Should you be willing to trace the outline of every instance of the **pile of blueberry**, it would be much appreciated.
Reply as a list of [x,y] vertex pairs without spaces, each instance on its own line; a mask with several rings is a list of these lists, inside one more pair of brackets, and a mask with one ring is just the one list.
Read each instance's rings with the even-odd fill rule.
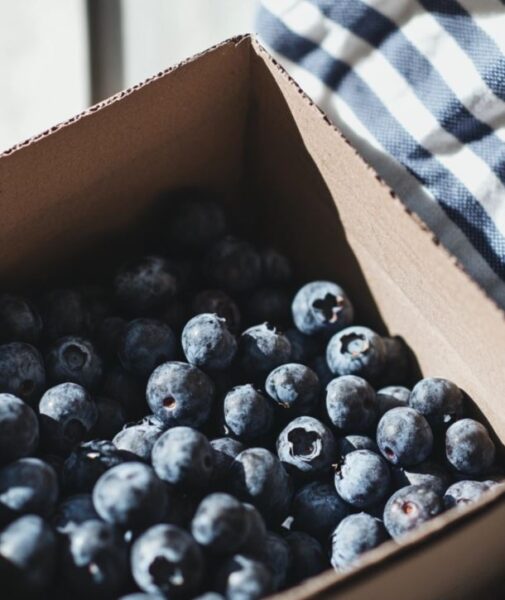
[[353,325],[354,309],[344,290],[335,283],[320,280],[297,286],[289,260],[272,248],[256,246],[228,233],[227,217],[217,203],[197,196],[176,204],[165,224],[165,251],[132,260],[104,283],[51,290],[33,300],[3,293],[0,298],[0,583],[5,598],[149,598],[254,600],[293,585],[330,567],[343,571],[355,565],[363,553],[391,538],[395,541],[448,508],[472,502],[501,480],[495,446],[485,426],[468,416],[471,401],[453,382],[438,378],[422,379],[412,387],[411,351],[399,337],[383,337],[364,326]]

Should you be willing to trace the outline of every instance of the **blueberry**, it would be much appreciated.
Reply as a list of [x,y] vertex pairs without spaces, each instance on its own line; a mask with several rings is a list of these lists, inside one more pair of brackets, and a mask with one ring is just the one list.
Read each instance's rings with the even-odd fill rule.
[[279,523],[287,516],[289,509],[293,492],[290,478],[277,457],[265,448],[249,448],[237,455],[232,464],[229,479],[230,492],[243,501],[254,504],[268,523]]
[[201,249],[224,234],[227,228],[226,216],[222,207],[216,202],[206,197],[198,190],[187,190],[181,199],[175,202],[172,214],[167,224],[169,238],[174,246],[186,249]]
[[40,337],[42,329],[42,320],[36,308],[26,299],[22,297],[8,294],[0,294],[0,340],[5,343],[14,342],[24,342],[32,344],[36,343]]
[[334,530],[331,537],[331,564],[337,570],[343,570],[355,565],[364,553],[375,548],[385,541],[388,537],[387,533],[382,522],[378,519],[366,513],[362,512],[356,514],[350,515],[343,519]]
[[125,529],[139,530],[161,520],[167,508],[168,499],[166,487],[156,475],[152,468],[140,462],[125,462],[111,468],[102,475],[96,483],[92,494],[94,507],[100,517],[109,523]]
[[303,286],[295,295],[292,305],[292,314],[295,325],[301,332],[308,335],[318,333],[330,334],[341,330],[347,327],[352,323],[354,316],[354,310],[344,290],[336,284],[328,281],[313,281]]
[[331,431],[320,421],[312,417],[302,416],[294,419],[280,433],[277,440],[277,451],[279,458],[283,464],[287,465],[290,471],[308,475],[312,475],[328,471],[335,460],[337,452],[335,439]]
[[419,381],[412,390],[409,397],[409,405],[420,413],[424,415],[433,429],[439,429],[443,427],[447,427],[452,423],[462,418],[463,414],[463,393],[456,385],[447,379],[437,378],[426,378]]
[[237,343],[235,338],[228,329],[226,320],[214,314],[204,313],[192,318],[185,326],[182,333],[182,347],[188,362],[199,367],[211,369],[225,369],[230,365],[237,351]]
[[12,394],[0,393],[0,463],[5,463],[32,454],[37,447],[39,439],[39,424],[35,412],[24,402]]
[[96,334],[97,346],[104,357],[108,359],[112,360],[116,357],[119,350],[121,338],[128,322],[121,317],[115,316],[108,316],[101,321],[97,328]]
[[125,328],[120,341],[118,355],[121,364],[125,370],[140,378],[146,378],[161,364],[174,359],[176,354],[176,339],[170,327],[161,321],[153,319],[141,318],[129,322]]
[[190,534],[174,525],[160,524],[152,527],[145,532],[134,542],[131,553],[131,570],[136,583],[145,592],[162,594],[166,597],[174,598],[183,597],[191,597],[199,588],[204,572],[204,562],[201,550]]
[[337,440],[338,450],[338,456],[343,457],[353,451],[358,450],[370,450],[379,454],[379,449],[375,441],[370,437],[363,435],[348,435]]
[[173,298],[179,292],[179,285],[174,264],[159,256],[146,256],[129,263],[120,268],[114,278],[114,291],[117,302],[129,313],[138,315],[148,313],[159,308],[165,303]]
[[116,434],[113,439],[113,443],[118,449],[130,452],[146,462],[150,462],[152,449],[157,439],[161,436],[165,429],[161,424],[157,424],[148,417],[137,423],[128,425]]
[[391,496],[386,505],[384,511],[384,524],[391,537],[396,540],[441,513],[444,509],[442,498],[432,487],[423,485],[412,485],[400,489]]
[[231,236],[227,236],[214,244],[210,247],[203,263],[203,268],[209,282],[217,287],[233,293],[250,291],[259,283],[261,276],[261,258],[253,246],[248,242]]
[[404,487],[410,485],[423,485],[431,487],[435,490],[438,495],[443,495],[446,490],[449,486],[451,482],[451,476],[442,465],[432,462],[425,462],[413,467],[392,470],[395,482],[398,487]]
[[53,343],[46,356],[46,362],[48,378],[52,384],[71,382],[76,383],[90,390],[96,390],[102,381],[103,371],[103,362],[90,341],[83,338],[69,336],[59,339]]
[[376,333],[367,327],[359,326],[352,326],[340,331],[333,336],[328,344],[326,352],[326,360],[331,371],[336,375],[359,375],[369,381],[375,381],[380,374],[385,364],[385,349],[383,339]]
[[102,474],[112,467],[125,462],[138,460],[138,457],[131,453],[117,448],[113,443],[107,440],[94,440],[82,443],[75,447],[64,463],[63,474],[63,480],[66,490],[75,493],[80,493],[91,492],[96,482]]
[[34,593],[38,598],[41,590],[47,587],[52,580],[56,561],[57,543],[55,535],[49,525],[41,517],[34,515],[26,515],[13,522],[0,533],[0,572],[2,583],[2,597],[7,598],[31,598]]
[[352,375],[345,375],[332,380],[326,388],[326,411],[331,422],[340,432],[357,434],[370,432],[375,426],[378,416],[378,405],[375,392],[365,379]]
[[46,377],[44,365],[42,357],[36,348],[28,344],[19,342],[12,342],[12,343],[0,345],[0,392],[12,394],[32,405],[37,401],[45,388],[46,381]]
[[216,578],[216,587],[224,596],[228,600],[258,600],[270,594],[273,589],[272,582],[272,575],[265,565],[258,561],[239,554],[230,558],[220,566]]
[[253,291],[246,299],[244,309],[249,321],[255,323],[267,321],[279,325],[284,325],[290,321],[290,314],[291,296],[287,289],[274,287],[262,287]]
[[146,402],[145,393],[145,386],[134,376],[118,366],[108,371],[104,384],[102,394],[119,402],[123,407],[127,419],[133,421],[140,419],[149,410]]
[[[314,336],[309,336],[302,333],[297,328],[291,328],[285,331],[285,335],[291,343],[291,353],[290,360],[295,363],[301,363],[306,364],[316,357],[316,355],[320,349],[319,340]],[[331,371],[329,379],[333,378]],[[326,364],[325,358],[323,359],[325,366]]]
[[261,560],[264,556],[264,552],[267,538],[267,530],[265,522],[260,512],[251,504],[247,503],[243,503],[245,514],[245,518],[247,523],[246,528],[247,531],[245,539],[240,547],[240,553],[247,556]]
[[[152,594],[140,592],[133,592],[135,593],[128,594],[119,598],[119,600],[164,600],[165,597],[156,594]],[[214,595],[218,597],[216,599],[212,598],[208,598],[207,600],[219,600],[220,596],[217,594]],[[214,596],[213,592],[208,594]],[[203,596],[199,597],[203,599]]]
[[37,458],[21,458],[5,466],[0,469],[0,511],[14,517],[24,514],[31,513],[46,517],[52,513],[58,499],[59,491],[57,476],[53,468],[43,461]]
[[289,545],[284,538],[273,532],[268,532],[265,545],[264,552],[265,559],[264,564],[268,567],[271,572],[272,576],[273,591],[280,591],[286,586],[291,565],[291,550]]
[[275,284],[285,284],[290,282],[293,276],[293,271],[292,266],[288,258],[275,249],[270,247],[267,247],[260,250],[260,255],[262,266],[263,277],[268,283]]
[[426,460],[432,451],[433,445],[433,433],[426,419],[414,409],[407,407],[397,407],[386,412],[379,422],[377,429],[377,442],[381,452],[391,464],[402,466],[410,466],[418,464]]
[[378,454],[369,450],[356,450],[344,456],[335,474],[335,487],[341,498],[356,508],[361,509],[376,505],[384,499],[389,491],[391,480],[390,470],[385,460]]
[[455,507],[463,507],[480,499],[482,495],[494,486],[496,482],[488,481],[483,481],[463,480],[455,483],[446,489],[443,497],[445,508],[447,509]]
[[63,550],[61,562],[61,572],[68,591],[84,597],[116,597],[127,581],[126,570],[128,562],[126,549],[112,526],[99,520],[90,520],[76,526],[70,530]]
[[241,321],[241,313],[235,301],[227,294],[221,290],[214,290],[210,289],[201,291],[194,297],[192,305],[193,313],[197,315],[204,313],[216,314],[220,318],[225,319],[228,329],[235,334],[239,333]]
[[320,382],[315,372],[305,365],[294,363],[288,363],[280,366],[273,370],[268,376],[265,383],[265,388],[270,397],[279,405],[283,408],[289,410],[295,415],[302,415],[313,414],[317,408],[320,392]]
[[90,397],[84,388],[74,383],[62,383],[47,390],[41,399],[39,404],[40,422],[43,438],[46,445],[55,451],[67,454],[73,446],[84,439],[96,423],[98,414],[95,402]]
[[155,443],[152,452],[152,464],[158,476],[166,482],[185,490],[200,489],[205,488],[210,482],[214,465],[214,453],[210,444],[203,434],[189,427],[179,426],[170,429],[161,435]]
[[213,402],[214,392],[214,386],[210,378],[195,366],[182,362],[173,361],[164,364],[155,369],[148,381],[146,393],[149,406],[155,415],[169,427],[177,425],[189,425],[195,427],[201,427],[209,418]]
[[387,386],[395,384],[401,384],[405,383],[409,380],[411,368],[410,349],[401,337],[396,336],[394,337],[384,337],[383,341],[385,352],[385,363],[380,376],[382,386]]
[[200,595],[193,600],[224,600],[224,597],[216,592],[207,592]]
[[322,543],[326,544],[330,534],[340,521],[349,514],[350,508],[335,491],[335,487],[328,483],[315,481],[310,483],[299,489],[294,498],[292,506],[292,514],[293,518],[292,529],[302,531],[307,533]]
[[250,384],[234,387],[225,397],[223,407],[225,429],[226,433],[234,436],[243,441],[251,441],[268,434],[272,428],[274,416],[274,412],[272,404],[259,392]]
[[321,387],[322,389],[326,389],[326,388],[330,382],[334,377],[333,373],[329,369],[325,356],[317,356],[308,364],[314,371],[317,375],[320,381]]
[[245,449],[245,446],[237,440],[227,437],[211,440],[210,443],[214,452],[214,467],[212,477],[212,487],[221,488],[224,486],[228,478],[230,469],[234,459],[237,455]]
[[127,419],[124,408],[118,400],[102,396],[95,396],[95,402],[97,409],[97,420],[91,432],[91,436],[98,439],[110,439],[125,426]]
[[42,297],[40,305],[42,319],[44,327],[43,332],[46,339],[50,341],[54,341],[62,337],[71,335],[80,336],[88,334],[90,326],[90,317],[86,303],[82,294],[76,290],[70,289],[58,289],[47,293]]
[[108,287],[95,284],[86,284],[78,287],[77,291],[82,295],[88,315],[88,321],[91,330],[95,332],[103,320],[112,314],[112,299],[110,295]]
[[472,419],[465,418],[457,421],[448,428],[445,439],[446,455],[449,462],[457,471],[466,475],[482,475],[486,473],[493,463],[495,456],[495,446],[489,435],[487,429],[480,423]]
[[170,500],[167,511],[162,521],[182,528],[188,530],[190,529],[191,523],[199,504],[201,498],[199,494],[195,494],[194,491],[186,492],[170,487]]
[[213,553],[228,554],[235,552],[243,543],[248,533],[249,522],[246,518],[246,514],[243,504],[232,496],[225,493],[214,493],[205,497],[198,507],[191,524],[192,535],[199,544]]
[[245,372],[253,375],[257,375],[267,373],[276,367],[287,362],[291,354],[291,346],[289,340],[274,327],[266,323],[254,326],[244,331],[241,335],[239,341],[239,363]]
[[379,408],[379,416],[383,416],[387,411],[393,408],[408,406],[410,391],[408,388],[401,386],[387,386],[378,390],[377,397]]
[[91,494],[79,494],[69,496],[62,500],[57,507],[51,520],[53,526],[60,534],[67,534],[74,528],[79,525],[88,521],[100,519],[93,505]]
[[285,539],[289,546],[291,555],[291,567],[289,577],[292,586],[308,578],[319,574],[327,568],[328,562],[321,545],[318,541],[306,533],[297,531],[287,534]]

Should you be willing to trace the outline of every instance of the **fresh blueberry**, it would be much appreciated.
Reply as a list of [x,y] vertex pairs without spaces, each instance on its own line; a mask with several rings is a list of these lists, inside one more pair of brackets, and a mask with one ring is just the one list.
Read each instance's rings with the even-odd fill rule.
[[205,497],[198,507],[191,524],[192,535],[199,544],[213,553],[228,554],[235,552],[243,543],[248,533],[249,522],[246,518],[246,513],[243,504],[232,496],[225,493],[214,493]]
[[433,429],[439,429],[447,426],[463,417],[463,393],[456,385],[447,379],[437,378],[426,378],[419,381],[412,390],[409,397],[409,405],[420,413],[424,415]]
[[126,549],[115,529],[110,524],[97,520],[91,520],[77,525],[70,530],[63,548],[61,563],[61,573],[69,593],[74,593],[80,596],[90,598],[116,597],[127,581],[126,571],[128,563]]
[[98,413],[95,402],[91,398],[83,387],[75,383],[62,383],[47,390],[40,400],[39,406],[40,422],[43,439],[46,446],[57,452],[67,454],[74,445],[82,441],[88,434],[97,421]]
[[317,356],[308,364],[314,371],[317,375],[320,381],[321,388],[325,390],[329,383],[333,380],[334,376],[330,370],[326,361],[325,356]]
[[458,506],[463,507],[477,501],[486,492],[493,487],[496,483],[492,481],[483,481],[463,480],[455,483],[446,489],[443,498],[446,509],[452,508]]
[[423,485],[412,485],[400,489],[391,496],[386,505],[384,511],[384,524],[391,537],[396,540],[441,513],[444,509],[442,498],[432,487]]
[[67,534],[74,528],[79,525],[88,521],[100,519],[93,505],[91,494],[79,494],[69,496],[62,500],[57,507],[51,520],[53,526],[60,534]]
[[188,362],[199,367],[211,369],[225,369],[230,365],[237,351],[237,343],[235,338],[228,329],[226,320],[214,314],[204,313],[192,318],[184,327],[181,338],[183,350]]
[[328,471],[336,458],[337,452],[335,439],[332,432],[320,421],[312,417],[302,416],[294,419],[280,433],[277,440],[277,452],[280,460],[291,471],[311,476]]
[[209,418],[213,402],[214,392],[214,385],[210,378],[195,366],[182,362],[173,361],[160,365],[152,374],[148,381],[146,393],[149,406],[153,412],[166,426],[185,425],[196,427],[202,426]]
[[[159,594],[154,594],[139,592],[133,592],[135,593],[128,594],[120,597],[118,600],[164,600],[166,596],[157,595]],[[209,600],[221,600],[220,594],[209,593],[204,595],[200,596],[200,599]],[[204,598],[204,596],[213,596],[209,598]],[[218,598],[213,598],[214,595]]]
[[246,448],[245,446],[237,440],[227,437],[223,437],[209,441],[214,451],[214,467],[212,477],[212,488],[222,488],[227,482],[231,466],[235,457]]
[[369,450],[356,450],[344,456],[335,473],[335,487],[341,498],[354,507],[360,509],[371,507],[384,500],[390,488],[391,478],[389,466],[381,456]]
[[64,488],[72,493],[84,493],[91,492],[96,482],[102,474],[112,467],[125,462],[138,460],[138,457],[131,453],[117,448],[111,441],[105,440],[94,440],[82,443],[75,447],[64,463],[63,474]]
[[451,483],[451,477],[447,470],[440,464],[432,462],[425,462],[413,467],[396,469],[392,470],[395,482],[398,487],[404,487],[410,485],[423,485],[431,487],[435,490],[437,494],[442,496]]
[[2,585],[2,597],[7,599],[14,598],[22,599],[26,598],[39,597],[42,590],[47,587],[52,580],[56,564],[57,542],[56,537],[51,528],[43,519],[38,516],[31,514],[22,517],[13,522],[0,533],[0,570]]
[[478,422],[472,419],[465,418],[457,421],[448,428],[445,439],[446,455],[449,462],[457,471],[466,475],[483,475],[489,470],[493,463],[495,456],[495,446],[485,426]]
[[289,545],[285,539],[279,535],[273,532],[268,531],[264,551],[264,563],[269,569],[272,575],[273,591],[280,591],[286,586],[291,565],[291,550]]
[[223,407],[225,429],[226,433],[234,436],[243,441],[251,441],[257,439],[270,433],[273,424],[274,416],[274,410],[270,401],[268,400],[250,384],[234,387],[225,397]]
[[176,339],[170,327],[161,321],[153,319],[141,318],[129,322],[123,332],[120,342],[118,356],[122,366],[127,371],[138,377],[143,378],[149,377],[156,367],[163,363],[174,359],[176,354]]
[[243,501],[251,503],[257,508],[268,523],[280,523],[288,514],[293,492],[290,478],[277,457],[265,448],[249,448],[237,455],[232,464],[229,479],[230,492]]
[[303,532],[294,531],[286,535],[285,539],[289,546],[291,557],[291,567],[289,577],[292,586],[306,579],[317,575],[326,569],[328,565],[328,561],[321,545],[318,541],[311,536]]
[[111,468],[102,475],[96,483],[92,494],[94,507],[100,517],[109,523],[123,528],[136,530],[144,528],[161,520],[167,509],[168,498],[166,486],[156,475],[152,468],[140,462],[125,462]]
[[18,342],[12,342],[12,343],[0,345],[0,392],[12,394],[23,400],[29,404],[34,405],[39,398],[45,388],[46,380],[46,375],[43,360],[38,350],[29,344]]
[[212,245],[209,249],[203,264],[204,271],[209,282],[219,288],[231,293],[246,292],[256,287],[261,277],[261,259],[255,248],[248,242],[231,236],[227,236]]
[[163,480],[183,490],[204,489],[210,482],[214,465],[214,453],[208,440],[203,434],[189,427],[179,426],[170,429],[162,434],[154,444],[152,452],[152,464],[158,476]]
[[159,256],[146,256],[129,263],[120,268],[114,279],[114,293],[119,305],[131,314],[144,314],[162,307],[164,303],[172,299],[179,292],[179,284],[174,264]]
[[385,541],[388,537],[387,533],[382,522],[378,519],[366,513],[362,512],[347,516],[340,522],[331,535],[331,564],[337,570],[344,570],[355,565],[364,553],[375,548]]
[[[299,363],[306,364],[315,358],[320,349],[320,345],[318,339],[314,336],[309,336],[302,333],[297,328],[291,328],[285,331],[285,335],[291,343],[291,355],[290,360],[295,363]],[[331,371],[329,379],[333,378]],[[325,366],[326,362],[323,358]]]
[[275,249],[270,247],[267,247],[260,250],[260,254],[262,266],[263,277],[269,284],[285,284],[290,282],[293,276],[293,271],[292,266],[288,258]]
[[391,464],[401,466],[410,466],[419,464],[427,459],[433,449],[433,433],[425,417],[412,408],[408,407],[397,407],[386,412],[379,422],[377,429],[377,442],[381,452]]
[[375,441],[370,437],[363,435],[348,435],[337,440],[338,451],[338,455],[342,457],[356,450],[370,450],[379,454],[379,449]]
[[127,419],[124,408],[118,400],[102,396],[95,396],[95,402],[97,409],[97,420],[91,432],[91,436],[97,439],[110,439],[125,426]]
[[408,406],[410,391],[408,388],[401,386],[387,386],[378,390],[377,397],[379,408],[379,416],[382,417],[385,413],[393,408]]
[[22,297],[8,294],[0,294],[0,339],[2,343],[17,342],[24,342],[32,344],[36,343],[40,337],[42,329],[42,320],[36,308],[26,299]]
[[44,327],[43,331],[45,338],[49,341],[54,341],[65,336],[81,336],[89,334],[90,322],[90,317],[86,303],[83,296],[79,291],[72,289],[58,289],[47,293],[42,297],[40,305],[41,314]]
[[32,513],[45,517],[50,515],[54,509],[59,495],[59,488],[57,476],[53,468],[48,464],[37,458],[21,458],[5,466],[0,469],[0,512],[5,513],[10,516],[14,517],[24,514]]
[[72,336],[57,339],[52,345],[46,356],[46,363],[48,378],[52,384],[71,382],[79,384],[89,390],[96,390],[102,381],[103,371],[103,364],[102,360],[89,340]]
[[4,393],[0,395],[0,464],[9,462],[18,458],[24,457],[32,454],[37,447],[39,439],[39,425],[37,417],[34,411],[24,402],[12,394]]
[[289,340],[274,327],[266,323],[254,326],[244,331],[241,335],[239,341],[239,361],[240,365],[246,373],[253,375],[259,375],[267,373],[276,367],[287,362],[291,354],[291,346]]
[[183,196],[174,203],[173,211],[167,225],[169,238],[174,247],[181,247],[185,249],[200,249],[222,236],[227,231],[227,224],[226,215],[222,207],[215,201],[207,197],[200,190],[188,190],[183,192]]
[[109,397],[121,403],[124,409],[125,415],[129,421],[137,421],[149,411],[145,396],[145,384],[143,384],[134,376],[126,371],[121,367],[117,366],[107,372],[102,392],[104,396]]
[[240,553],[253,558],[263,559],[267,536],[267,530],[265,522],[260,512],[251,504],[247,503],[243,503],[247,525],[246,526],[247,531],[245,539],[240,547]]
[[119,350],[121,338],[128,322],[121,317],[115,316],[108,316],[101,321],[97,328],[96,334],[97,346],[104,357],[112,361],[116,357]]
[[218,591],[222,593],[227,600],[258,600],[268,595],[273,591],[272,576],[270,572],[264,564],[253,559],[240,554],[231,557],[220,566],[216,576],[216,587]]
[[332,380],[326,388],[326,410],[331,423],[341,432],[354,434],[370,432],[375,426],[378,416],[378,404],[375,392],[365,379],[354,375],[345,375]]
[[401,337],[396,336],[394,337],[384,337],[383,341],[385,352],[385,363],[382,371],[380,375],[381,385],[385,386],[407,383],[410,377],[411,366],[410,349]]
[[253,291],[248,297],[245,302],[244,309],[250,323],[255,323],[268,321],[277,325],[284,325],[290,322],[290,314],[291,296],[287,289],[274,287],[262,287]]
[[233,299],[227,294],[221,290],[214,290],[204,290],[198,293],[193,299],[192,310],[195,315],[206,313],[216,314],[220,318],[225,319],[228,329],[236,335],[240,330],[241,316],[239,308]]
[[161,423],[153,422],[152,418],[147,417],[137,423],[126,426],[114,436],[113,443],[118,449],[130,452],[146,462],[150,462],[152,449],[157,439],[161,436],[165,429]]
[[335,334],[328,344],[326,352],[326,360],[331,371],[336,375],[354,375],[362,377],[369,381],[375,381],[380,374],[385,364],[385,349],[383,339],[376,333],[367,327],[359,326],[351,326]]
[[302,531],[307,533],[322,543],[326,544],[330,534],[340,521],[349,514],[350,508],[337,493],[334,486],[328,483],[316,481],[310,483],[299,489],[294,498],[292,506],[292,514],[293,518],[292,529]]
[[270,397],[279,405],[283,408],[288,410],[295,415],[302,415],[313,414],[316,410],[321,390],[319,380],[315,372],[305,365],[296,363],[288,363],[280,366],[273,370],[268,376],[265,383],[265,388]]
[[85,284],[78,287],[77,291],[82,295],[88,315],[88,320],[91,330],[95,333],[104,319],[112,314],[112,299],[108,287],[96,284]]
[[204,574],[204,561],[202,553],[198,545],[189,533],[174,525],[160,524],[152,527],[146,531],[134,542],[131,553],[131,570],[135,581],[141,590],[154,594],[160,593],[165,597],[183,598],[192,597],[199,588]]
[[328,281],[313,281],[303,286],[295,295],[292,305],[292,314],[295,325],[302,333],[309,335],[318,333],[331,334],[346,328],[352,323],[354,316],[354,310],[344,290],[336,284]]

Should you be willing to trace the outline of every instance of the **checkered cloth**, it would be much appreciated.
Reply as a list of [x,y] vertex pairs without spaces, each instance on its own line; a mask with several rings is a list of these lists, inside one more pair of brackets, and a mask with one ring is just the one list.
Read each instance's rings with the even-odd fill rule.
[[263,0],[256,24],[262,42],[321,107],[412,210],[419,214],[445,246],[457,257],[467,270],[501,306],[505,304],[505,2],[498,0]]

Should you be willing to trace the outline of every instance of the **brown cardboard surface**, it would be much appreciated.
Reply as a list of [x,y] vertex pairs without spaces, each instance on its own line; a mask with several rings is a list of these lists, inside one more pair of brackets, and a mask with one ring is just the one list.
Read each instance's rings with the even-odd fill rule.
[[[235,211],[247,222],[252,208],[259,213],[258,226],[262,236],[288,251],[305,275],[334,277],[350,292],[359,316],[383,331],[402,335],[415,350],[423,373],[451,377],[474,398],[500,440],[505,442],[505,414],[502,407],[505,373],[500,364],[505,352],[505,325],[502,312],[486,297],[381,182],[342,137],[258,45],[246,38],[223,44],[90,111],[48,134],[0,157],[0,199],[3,217],[0,221],[0,275],[4,287],[44,281],[60,268],[109,262],[115,254],[126,252],[132,233],[164,198],[162,192],[188,184],[209,186],[235,201]],[[283,595],[294,599],[317,595],[337,598],[459,598],[499,575],[505,550],[505,501],[500,493],[458,516],[450,513],[435,520],[427,528],[400,547],[389,544],[370,554],[363,568],[345,576],[329,572]]]

